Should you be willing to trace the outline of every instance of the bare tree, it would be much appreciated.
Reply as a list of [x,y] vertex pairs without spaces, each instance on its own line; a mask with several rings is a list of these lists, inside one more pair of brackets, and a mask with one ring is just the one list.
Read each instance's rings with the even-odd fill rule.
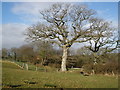
[[91,55],[91,52],[88,48],[84,47],[80,47],[82,48],[78,48],[76,54],[79,55]]
[[17,57],[17,53],[18,49],[16,48],[11,48],[11,53],[13,53],[13,58],[16,62]]
[[93,31],[90,35],[91,36],[91,40],[89,40],[89,46],[86,46],[89,50],[93,52],[95,60],[94,58],[94,64],[98,63],[97,62],[97,58],[98,58],[97,52],[99,52],[102,47],[102,51],[104,47],[104,49],[103,53],[111,52],[112,51],[118,48],[119,41],[118,39],[118,35],[116,38],[115,35],[116,37],[115,32],[117,35],[117,30],[111,25],[113,24],[102,19],[94,18],[93,18],[89,21],[92,23],[94,23],[92,27],[90,28],[94,30]]
[[95,12],[95,11],[92,10],[87,8],[87,6],[81,5],[77,5],[61,3],[58,3],[54,4],[48,9],[40,12],[40,13],[43,17],[42,23],[39,23],[32,26],[27,29],[27,34],[26,34],[31,41],[35,41],[44,39],[45,40],[52,40],[52,43],[55,43],[60,46],[63,50],[62,62],[61,67],[61,71],[66,71],[66,62],[67,58],[68,50],[73,44],[78,42],[80,43],[88,41],[92,37],[89,37],[89,33],[92,32],[92,29],[90,29],[92,25],[91,23],[89,26],[89,21],[92,16],[94,16]]

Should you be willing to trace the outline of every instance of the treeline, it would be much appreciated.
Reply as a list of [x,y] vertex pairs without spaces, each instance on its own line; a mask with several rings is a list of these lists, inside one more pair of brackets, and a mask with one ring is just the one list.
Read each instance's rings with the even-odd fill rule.
[[[48,42],[42,41],[44,42],[37,42],[21,46],[22,47],[17,48],[13,48],[9,49],[3,48],[2,50],[2,54],[1,58],[4,60],[9,59],[7,60],[12,60],[20,62],[27,62],[31,63],[35,65],[39,65],[48,66],[55,68],[59,68],[61,67],[62,49],[57,49],[52,47],[54,46],[49,42]],[[77,50],[76,49],[76,53],[73,53],[73,49],[69,50],[67,61],[67,68],[83,68],[85,72],[89,73],[93,73],[92,72],[93,69],[96,74],[118,74],[118,53],[103,53],[103,55],[100,51],[97,58],[97,63],[98,64],[94,65],[94,57],[93,53],[83,47]]]
[[23,62],[30,62],[36,64],[36,63],[40,63],[44,65],[44,63],[49,57],[57,55],[58,56],[62,54],[61,51],[61,50],[54,49],[51,43],[47,42],[43,42],[45,41],[41,42],[37,42],[24,45],[18,48],[12,48],[10,49],[2,48],[2,54],[1,58],[4,60],[5,59],[13,60]]

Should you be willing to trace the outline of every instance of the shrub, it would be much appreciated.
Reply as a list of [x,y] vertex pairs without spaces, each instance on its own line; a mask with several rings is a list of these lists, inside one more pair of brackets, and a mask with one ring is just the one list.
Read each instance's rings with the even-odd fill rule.
[[102,63],[94,65],[92,64],[88,64],[84,66],[84,68],[85,72],[90,73],[92,73],[92,70],[96,71],[95,72],[95,74],[107,74],[105,73],[110,74],[118,74],[118,69],[119,71],[118,67],[118,63],[116,62],[108,62],[104,64],[102,64]]
[[92,73],[93,68],[94,68],[93,64],[86,64],[86,66],[85,64],[83,68],[84,70],[84,71],[88,73]]

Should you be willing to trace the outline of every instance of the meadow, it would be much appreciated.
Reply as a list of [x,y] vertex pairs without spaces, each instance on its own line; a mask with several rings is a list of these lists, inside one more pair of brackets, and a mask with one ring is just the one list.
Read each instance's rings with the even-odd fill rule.
[[7,61],[2,61],[2,84],[3,88],[117,88],[118,86],[118,78],[115,76],[110,76],[96,75],[84,76],[79,73],[64,72],[52,72],[50,71],[46,72],[42,71],[26,70],[22,69],[15,64]]

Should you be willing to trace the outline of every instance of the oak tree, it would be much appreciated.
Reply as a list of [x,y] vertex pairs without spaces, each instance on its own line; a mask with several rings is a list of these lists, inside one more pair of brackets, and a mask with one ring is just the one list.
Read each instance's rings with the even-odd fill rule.
[[61,67],[61,71],[66,71],[66,62],[68,54],[68,50],[73,44],[78,42],[79,43],[85,42],[91,39],[90,35],[88,34],[92,32],[92,29],[90,29],[94,23],[92,23],[90,24],[89,20],[94,16],[96,12],[95,11],[88,8],[87,6],[83,5],[79,5],[67,3],[54,3],[50,8],[43,11],[40,11],[40,15],[42,15],[43,20],[42,18],[41,22],[33,25],[28,28],[27,27],[27,31],[26,35],[29,37],[26,39],[30,39],[32,41],[46,40],[50,40],[51,42],[56,44],[60,46],[63,50],[62,62]]

